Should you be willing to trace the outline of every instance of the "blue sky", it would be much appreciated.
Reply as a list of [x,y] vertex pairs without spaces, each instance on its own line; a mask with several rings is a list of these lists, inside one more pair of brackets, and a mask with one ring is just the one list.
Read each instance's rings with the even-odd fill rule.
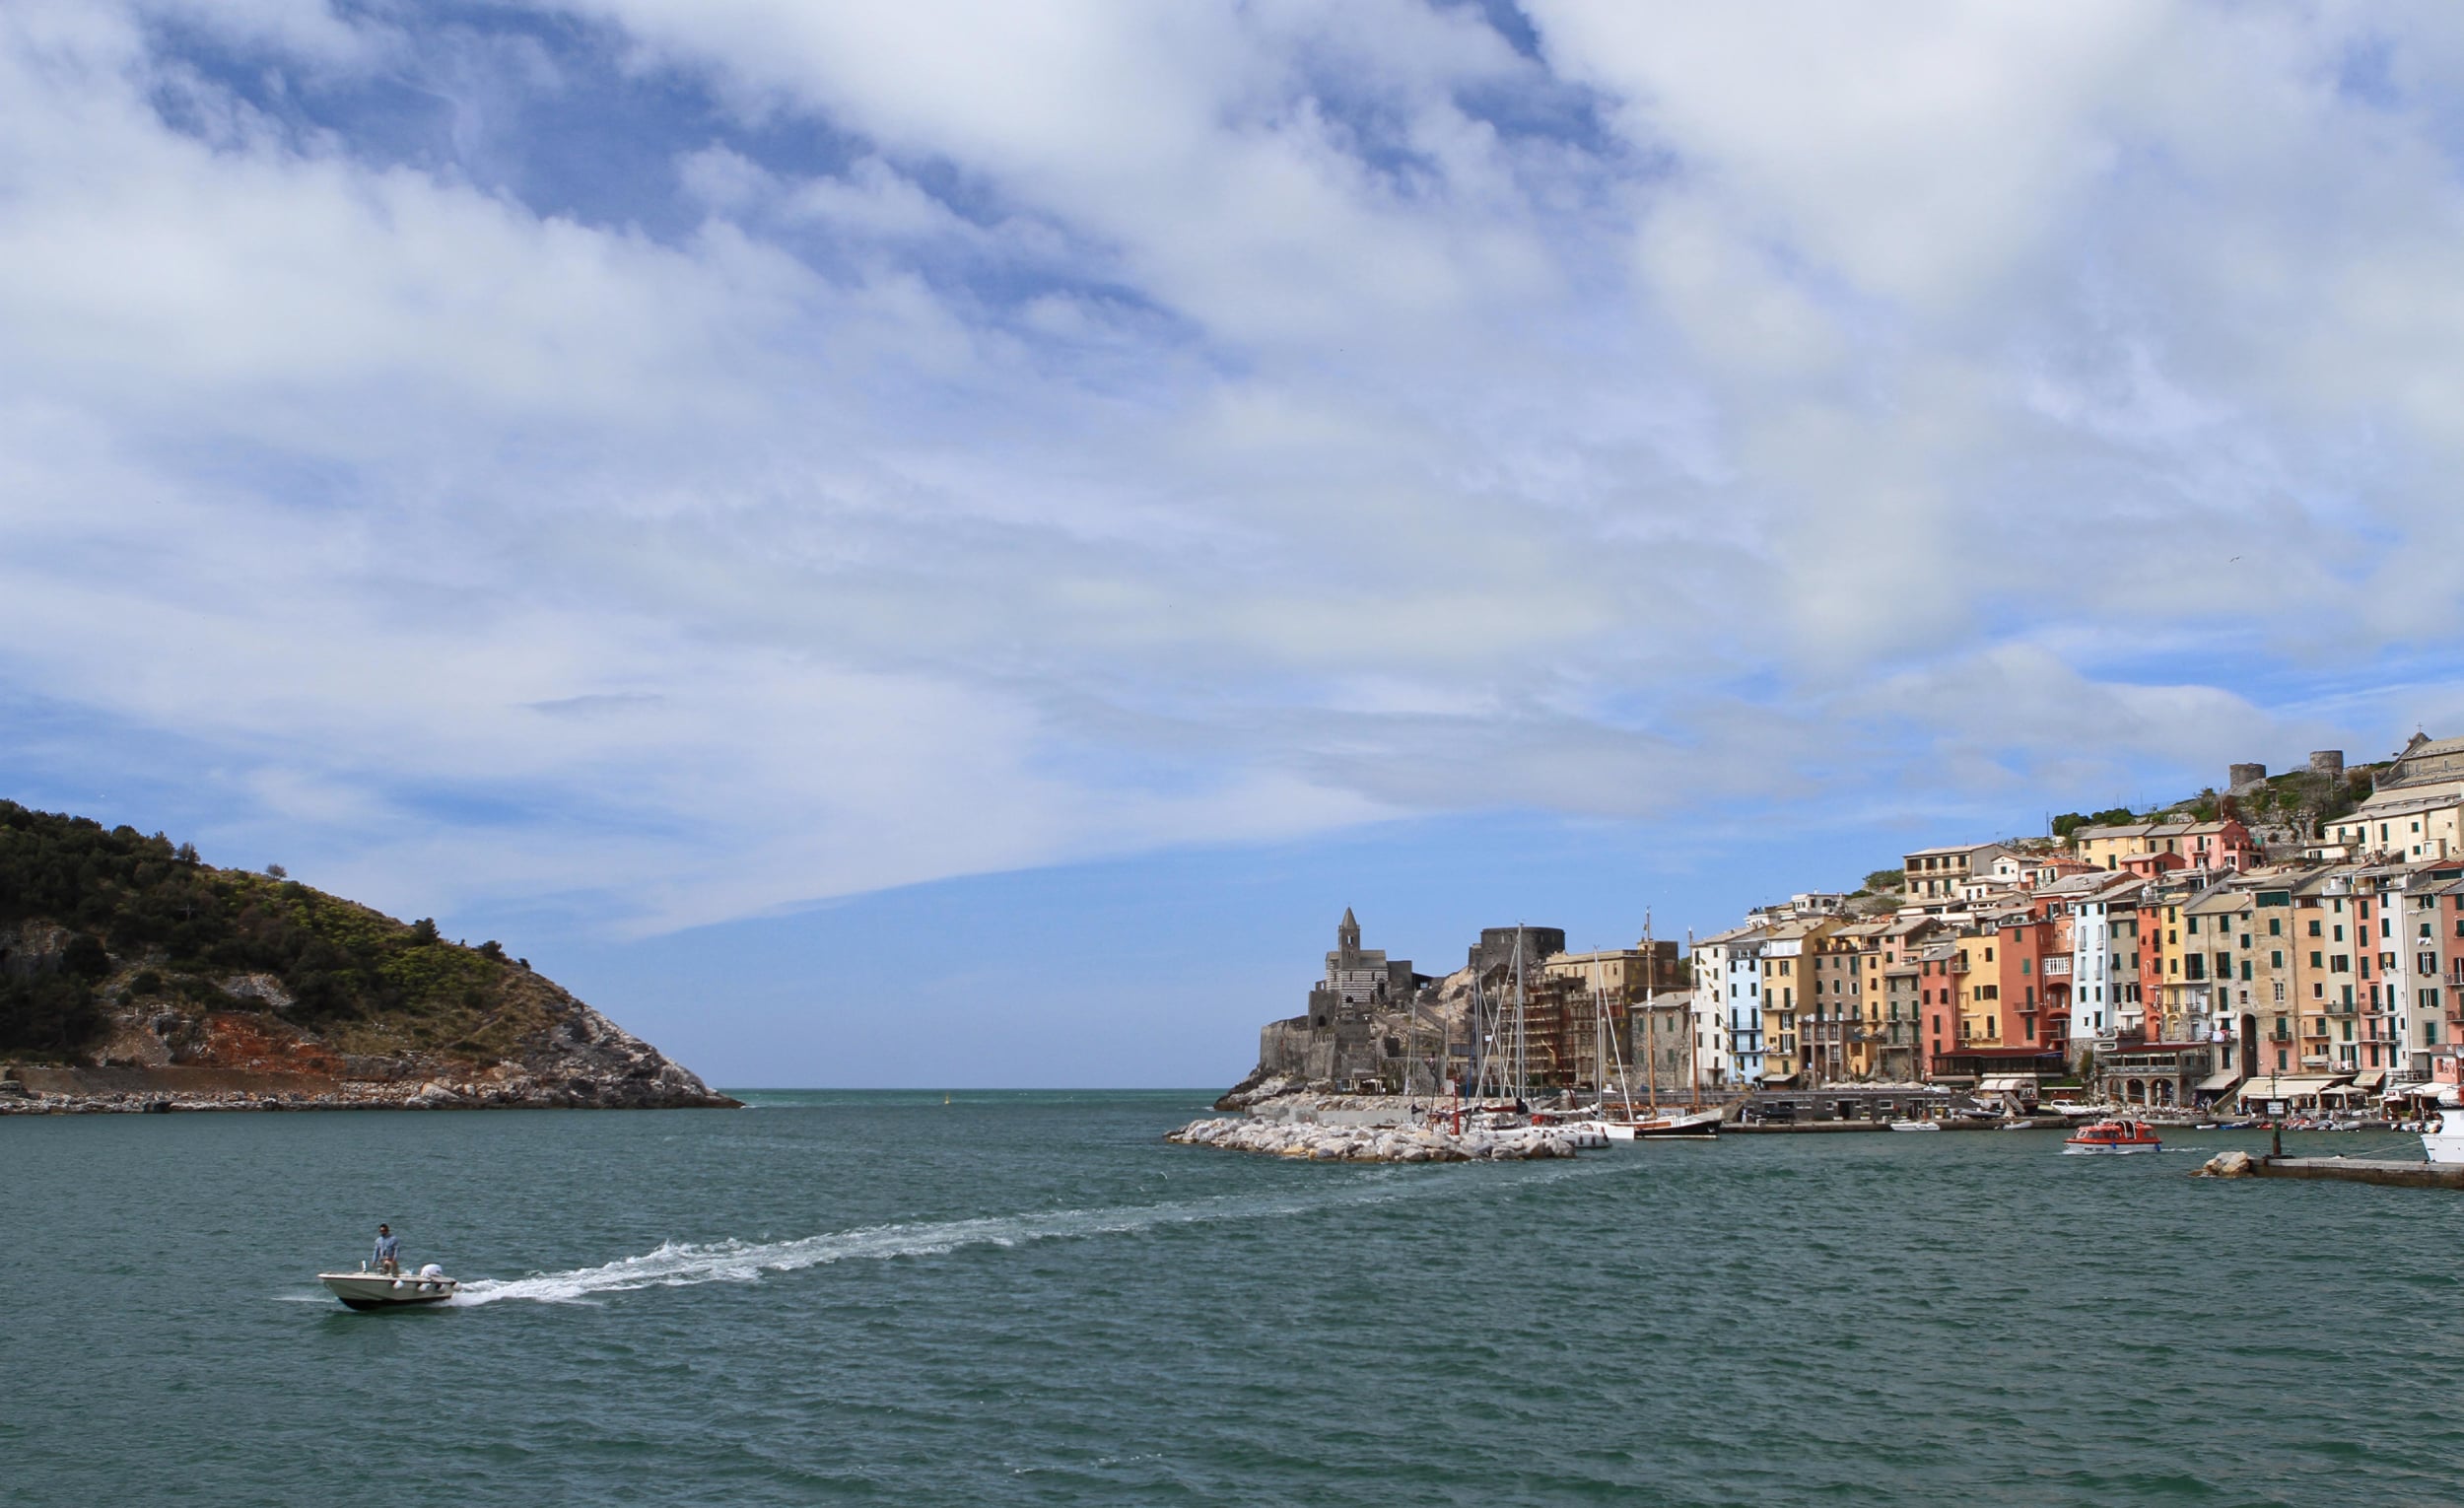
[[1524,918],[1602,943],[1721,926],[1756,900],[1853,879],[1913,844],[2034,830],[2046,812],[2195,790],[2232,759],[2385,753],[2416,727],[2464,727],[2457,449],[2464,435],[2464,27],[2447,8],[2087,3],[1866,9],[1532,4],[832,5],[747,0],[429,5],[284,0],[21,0],[0,13],[0,762],[15,799],[129,821],[513,948],[720,1082],[1207,1084],[1239,1075],[1261,1020],[1293,1010],[1340,908],[1415,960],[1452,958],[1477,926]]

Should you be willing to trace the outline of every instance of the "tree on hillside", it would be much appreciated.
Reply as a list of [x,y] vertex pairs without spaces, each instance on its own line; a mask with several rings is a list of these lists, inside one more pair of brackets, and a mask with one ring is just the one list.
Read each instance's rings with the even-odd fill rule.
[[96,986],[117,967],[137,968],[125,995],[184,999],[213,1009],[256,1009],[225,994],[222,982],[235,974],[267,974],[281,980],[293,1002],[283,1014],[303,1024],[485,1008],[513,965],[500,946],[488,952],[444,946],[433,918],[411,925],[286,879],[273,864],[263,876],[201,864],[191,846],[0,800],[0,924],[49,924],[71,933],[56,952],[13,959],[0,980],[0,1055],[70,1059],[91,1046],[103,1021]]

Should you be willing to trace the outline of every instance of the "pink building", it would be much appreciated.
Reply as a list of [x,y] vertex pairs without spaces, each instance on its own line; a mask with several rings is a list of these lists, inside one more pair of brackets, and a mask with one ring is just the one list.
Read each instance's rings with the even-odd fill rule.
[[2219,821],[2188,824],[2179,835],[2180,851],[2189,865],[2214,871],[2225,869],[2241,870],[2250,866],[2258,858],[2258,848],[2246,826],[2237,819],[2228,817]]
[[2444,1084],[2464,1083],[2464,879],[2433,889],[2429,897],[2437,981],[2423,988],[2436,992],[2438,1008],[2425,1013],[2432,1020],[2440,1020],[2442,1041],[2430,1050],[2432,1077]]

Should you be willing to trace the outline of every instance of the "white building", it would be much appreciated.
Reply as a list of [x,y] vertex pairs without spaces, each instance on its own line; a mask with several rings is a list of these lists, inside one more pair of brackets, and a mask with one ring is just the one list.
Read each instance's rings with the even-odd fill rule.
[[1692,953],[1694,991],[1692,1011],[1699,1065],[1707,1087],[1757,1083],[1761,1070],[1762,1037],[1759,963],[1764,928],[1748,925],[1695,942]]
[[2136,904],[2146,882],[2135,878],[2114,882],[2104,876],[2089,876],[2077,898],[2068,903],[2073,917],[2072,992],[2070,1037],[2073,1042],[2111,1038],[2121,1025],[2124,1006],[2132,1007],[2133,1020],[2139,1019],[2135,963],[2126,968],[2123,950],[2136,951]]

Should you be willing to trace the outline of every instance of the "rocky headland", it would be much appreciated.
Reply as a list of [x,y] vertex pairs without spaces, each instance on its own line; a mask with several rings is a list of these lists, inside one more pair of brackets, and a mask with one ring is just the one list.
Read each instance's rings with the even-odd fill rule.
[[1459,1133],[1444,1128],[1425,1125],[1330,1125],[1314,1121],[1221,1117],[1198,1120],[1165,1135],[1168,1142],[1316,1161],[1417,1163],[1552,1159],[1574,1157],[1578,1151],[1573,1137],[1540,1127],[1493,1131],[1468,1129]]
[[736,1107],[733,1101],[491,941],[473,947],[441,937],[432,922],[405,923],[283,877],[215,867],[167,839],[0,802],[0,1115],[198,1110]]

